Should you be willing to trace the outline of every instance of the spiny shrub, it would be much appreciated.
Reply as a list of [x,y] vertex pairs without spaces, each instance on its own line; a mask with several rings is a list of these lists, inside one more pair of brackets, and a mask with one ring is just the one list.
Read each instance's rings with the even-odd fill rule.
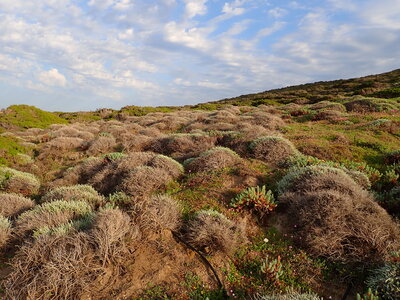
[[23,235],[30,231],[34,231],[42,227],[56,227],[66,223],[71,220],[77,219],[91,213],[93,208],[85,201],[70,201],[56,200],[56,201],[44,203],[38,206],[36,206],[31,210],[27,211],[20,215],[16,221],[15,230],[18,235]]
[[310,166],[302,168],[293,168],[277,183],[277,190],[279,194],[291,191],[302,192],[320,189],[338,190],[344,193],[348,193],[352,196],[358,195],[362,192],[362,188],[341,169],[320,165]]
[[253,209],[259,213],[264,214],[273,210],[277,205],[275,202],[274,196],[270,190],[266,191],[266,186],[259,186],[255,187],[250,187],[245,190],[241,193],[236,196],[231,203],[231,207],[235,210],[241,210],[245,208]]
[[0,215],[0,249],[4,246],[5,246],[8,241],[11,234],[11,225],[10,221],[6,218]]
[[104,198],[95,190],[91,186],[87,185],[75,185],[71,186],[64,186],[56,188],[45,194],[41,199],[42,202],[50,202],[58,200],[71,201],[85,201],[89,203],[94,206],[99,206],[104,202]]
[[365,163],[361,163],[349,161],[342,163],[330,161],[321,160],[312,156],[300,155],[295,157],[291,157],[278,165],[284,168],[299,168],[308,166],[317,165],[337,168],[342,170],[346,173],[355,181],[362,186],[366,188],[370,188],[372,182],[374,183],[380,179],[382,175],[379,171],[374,168],[369,166]]
[[400,299],[400,263],[387,263],[376,269],[372,271],[372,272],[366,281],[366,285],[372,289],[377,291],[379,296],[383,299],[393,300]]
[[166,185],[171,179],[171,178],[167,171],[146,166],[141,166],[133,169],[123,178],[121,183],[116,187],[116,190],[124,192],[129,195],[137,197],[140,197],[150,193]]
[[153,195],[143,203],[136,206],[134,210],[137,217],[137,221],[140,225],[143,230],[149,232],[159,232],[165,229],[173,231],[178,231],[182,224],[182,209],[176,200],[166,195]]
[[[324,256],[330,259],[345,262],[369,262],[380,261],[389,257],[391,251],[399,250],[400,244],[400,231],[397,225],[383,208],[373,201],[368,192],[352,194],[346,189],[341,190],[338,186],[338,182],[334,183],[335,188],[320,187],[317,183],[314,188],[311,180],[302,182],[307,187],[299,191],[293,189],[279,197],[279,203],[287,208],[288,221],[295,230],[295,238],[298,243],[309,249],[311,253],[317,256]],[[318,176],[313,180],[319,180]]]
[[25,211],[30,209],[35,205],[33,201],[30,199],[16,194],[0,193],[0,215],[7,217],[14,217],[20,214]]
[[266,136],[257,139],[252,142],[249,147],[254,157],[255,158],[271,164],[278,164],[286,159],[291,156],[295,156],[300,155],[298,151],[290,141],[284,138],[276,136]]
[[118,209],[102,209],[96,216],[93,221],[92,227],[93,227],[90,233],[96,246],[98,254],[103,262],[108,262],[112,259],[117,257],[127,249],[122,249],[118,243],[121,240],[128,234],[131,229],[131,219],[127,214]]
[[104,136],[100,135],[95,139],[90,142],[88,147],[87,152],[90,155],[95,155],[110,152],[112,152],[116,146],[116,140],[112,135],[110,136]]
[[177,178],[184,173],[184,169],[182,165],[180,163],[173,159],[167,156],[163,155],[156,155],[155,157],[150,160],[147,164],[149,166],[155,168],[161,169],[167,171],[171,177],[176,178]]
[[235,152],[228,148],[222,147],[215,147],[203,153],[198,157],[193,159],[186,160],[184,163],[186,169],[192,172],[204,172],[214,170],[221,169],[234,166],[241,162],[241,159]]
[[240,229],[231,221],[222,214],[212,210],[205,210],[198,212],[188,225],[187,236],[189,243],[198,249],[207,252],[221,251],[230,254],[235,251],[240,241],[242,233]]
[[32,174],[23,172],[10,168],[4,167],[0,167],[0,190],[9,193],[17,193],[26,196],[37,194],[39,190],[40,184],[39,180]]

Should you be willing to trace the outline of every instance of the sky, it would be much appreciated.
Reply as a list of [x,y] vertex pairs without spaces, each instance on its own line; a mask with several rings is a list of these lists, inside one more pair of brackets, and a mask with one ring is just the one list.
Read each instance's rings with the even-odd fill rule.
[[0,0],[0,109],[15,104],[27,104],[51,111],[70,111],[93,110],[100,108],[120,108],[127,105],[154,106],[194,104],[303,83],[363,76],[393,70],[400,67],[400,0],[305,0],[301,1],[247,0],[220,1],[210,0]]

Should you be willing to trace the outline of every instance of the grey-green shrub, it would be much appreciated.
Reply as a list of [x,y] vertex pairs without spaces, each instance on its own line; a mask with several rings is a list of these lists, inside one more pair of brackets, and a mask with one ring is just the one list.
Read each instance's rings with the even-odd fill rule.
[[11,168],[5,167],[0,167],[0,190],[9,193],[16,193],[21,194],[25,196],[33,195],[38,193],[40,187],[40,183],[38,179],[32,174],[24,172],[19,171]]
[[43,202],[50,202],[58,200],[71,201],[85,201],[95,206],[101,205],[104,201],[104,197],[99,194],[94,188],[88,185],[75,185],[71,186],[64,186],[56,188],[50,191],[43,196],[41,200]]

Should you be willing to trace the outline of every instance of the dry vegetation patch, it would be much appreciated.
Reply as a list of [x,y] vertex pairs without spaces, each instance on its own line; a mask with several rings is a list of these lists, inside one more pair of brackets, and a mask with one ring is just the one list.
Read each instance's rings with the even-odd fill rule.
[[31,199],[16,194],[0,193],[0,215],[4,216],[5,217],[14,217],[18,215],[27,210],[31,209],[35,204]]

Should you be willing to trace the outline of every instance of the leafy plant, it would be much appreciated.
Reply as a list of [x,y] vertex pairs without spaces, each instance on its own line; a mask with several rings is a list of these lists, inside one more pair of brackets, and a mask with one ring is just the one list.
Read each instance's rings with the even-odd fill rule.
[[372,271],[371,275],[367,278],[366,282],[367,286],[372,289],[377,291],[379,296],[385,299],[391,300],[400,299],[400,263],[387,263],[382,266]]
[[269,280],[273,281],[275,285],[279,285],[280,283],[280,278],[284,275],[282,267],[281,258],[278,254],[278,257],[272,260],[267,256],[261,266],[261,272],[265,274],[268,278]]
[[242,210],[246,207],[247,208],[253,209],[258,212],[263,214],[272,211],[277,205],[273,194],[271,190],[266,191],[266,186],[259,186],[255,187],[250,187],[238,195],[232,200],[231,207],[235,210]]
[[360,300],[379,300],[379,298],[377,294],[377,292],[373,292],[370,287],[367,292],[368,293],[363,293],[365,294],[361,296],[361,295],[357,293],[357,298],[355,299]]

